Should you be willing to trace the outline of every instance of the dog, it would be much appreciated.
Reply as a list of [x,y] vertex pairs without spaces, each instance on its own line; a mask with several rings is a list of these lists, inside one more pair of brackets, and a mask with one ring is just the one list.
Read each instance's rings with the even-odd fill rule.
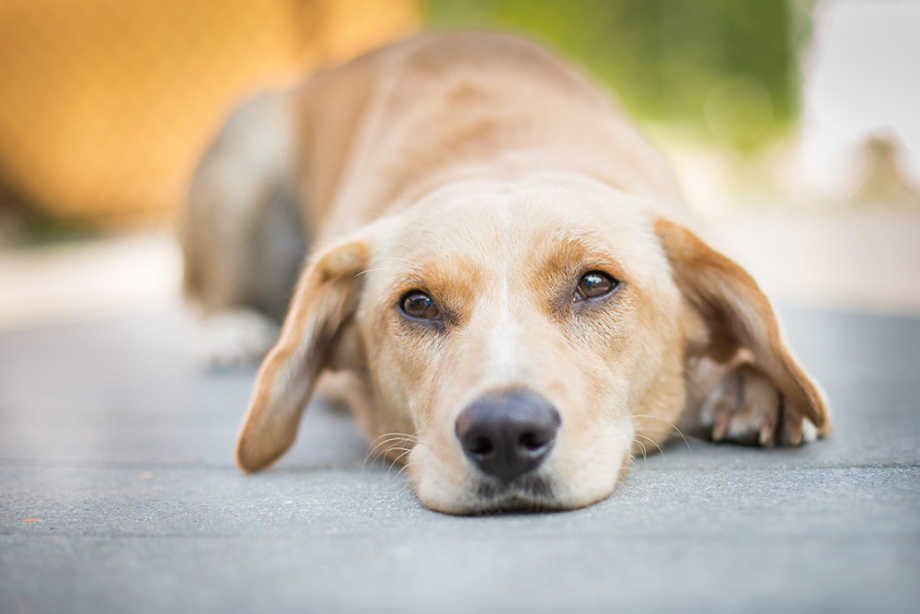
[[[301,415],[320,378],[351,407],[361,428],[384,457],[404,464],[416,495],[430,509],[458,514],[524,509],[565,509],[585,506],[610,496],[637,454],[661,445],[676,429],[701,430],[714,439],[757,445],[796,445],[831,432],[824,396],[789,351],[770,303],[746,270],[718,251],[684,204],[672,170],[592,81],[535,43],[500,33],[452,32],[418,34],[317,74],[293,90],[259,96],[236,111],[203,158],[192,182],[182,237],[186,291],[214,321],[227,317],[255,340],[239,355],[256,354],[272,346],[260,367],[236,447],[237,464],[248,473],[261,470],[280,457],[294,441]],[[278,338],[269,318],[284,319]]]

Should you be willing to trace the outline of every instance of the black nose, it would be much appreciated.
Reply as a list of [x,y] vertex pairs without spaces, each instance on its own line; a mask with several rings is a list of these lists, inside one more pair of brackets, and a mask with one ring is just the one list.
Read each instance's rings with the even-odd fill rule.
[[524,389],[495,392],[482,396],[462,411],[456,420],[455,432],[467,457],[484,473],[495,476],[506,482],[535,468],[547,457],[553,446],[557,431],[561,421],[559,414],[550,402],[536,393]]

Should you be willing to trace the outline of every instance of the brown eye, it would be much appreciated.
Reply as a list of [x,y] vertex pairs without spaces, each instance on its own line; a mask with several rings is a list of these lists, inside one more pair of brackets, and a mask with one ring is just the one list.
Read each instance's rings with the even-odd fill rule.
[[574,300],[588,300],[605,296],[614,290],[617,286],[619,282],[607,274],[600,271],[590,271],[582,276],[577,286]]
[[440,316],[440,312],[437,306],[431,297],[420,291],[414,290],[404,294],[400,301],[400,307],[404,314],[410,317],[414,318],[430,320],[437,320]]

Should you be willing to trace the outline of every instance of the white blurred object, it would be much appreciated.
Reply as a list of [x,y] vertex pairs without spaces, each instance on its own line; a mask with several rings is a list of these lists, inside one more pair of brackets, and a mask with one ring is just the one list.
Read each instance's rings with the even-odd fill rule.
[[[894,182],[878,192],[878,200],[914,200],[920,197],[920,42],[920,2],[914,0],[858,1],[851,0],[823,3],[816,12],[812,46],[805,69],[800,157],[800,168],[806,189],[818,195],[838,199],[872,199],[881,180]],[[878,153],[891,155],[887,158],[877,157]]]
[[181,254],[174,238],[168,234],[158,233],[61,244],[42,248],[0,249],[0,330],[31,327],[101,319],[133,313],[154,313],[180,305]]
[[204,318],[199,327],[199,337],[195,345],[198,363],[203,366],[213,368],[222,368],[253,364],[258,364],[275,343],[279,333],[279,328],[270,318],[254,310],[242,308],[222,312]]

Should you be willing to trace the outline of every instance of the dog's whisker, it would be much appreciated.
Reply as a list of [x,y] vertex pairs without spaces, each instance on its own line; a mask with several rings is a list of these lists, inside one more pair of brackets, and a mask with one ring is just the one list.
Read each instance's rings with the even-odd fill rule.
[[374,438],[370,443],[373,444],[382,439],[390,437],[402,437],[412,439],[414,439],[418,437],[410,433],[398,432],[387,432],[379,435]]
[[[392,468],[401,463],[399,462],[413,450],[410,449],[403,449],[404,451],[398,456],[392,460],[388,468],[388,470]],[[405,466],[405,464],[402,465]]]
[[362,463],[362,466],[366,465],[371,459],[378,455],[380,449],[390,444],[395,444],[402,443],[414,445],[417,441],[417,437],[406,433],[397,433],[385,433],[377,437],[371,442],[371,446]]
[[406,443],[408,444],[415,443],[415,440],[404,437],[398,436],[393,436],[381,440],[375,443],[370,449],[372,451],[376,450],[382,446],[392,443]]
[[641,441],[636,440],[635,443],[639,446],[641,446],[642,453],[643,459],[647,459],[646,447],[645,446]]
[[[690,448],[688,438],[678,427],[667,420],[660,417],[644,414],[633,414],[633,417],[637,418],[646,419],[657,420],[668,425],[672,429],[679,435],[689,450]],[[698,438],[690,436],[691,439],[699,440]]]
[[366,466],[371,459],[379,457],[382,453],[382,448],[387,445],[390,441],[382,441],[373,447],[369,449],[362,461],[362,466]]
[[394,462],[398,462],[400,458],[401,458],[407,454],[412,452],[413,448],[408,448],[394,447],[388,451],[402,451],[402,453],[394,459]]
[[[651,438],[641,434],[636,433],[635,437],[640,437],[645,440],[654,445],[658,449],[659,453],[664,454],[664,452],[660,445]],[[641,446],[641,441],[640,444]]]
[[393,446],[393,447],[388,448],[384,454],[384,455],[388,455],[391,453],[395,451],[400,451],[404,453],[406,453],[411,452],[412,448],[406,448],[397,446]]
[[641,446],[643,458],[644,460],[647,459],[647,447],[642,441],[636,440],[636,443],[640,446]]
[[[404,463],[403,464],[403,465],[399,470],[394,477],[398,478],[400,476],[405,472],[407,471],[408,467],[408,462]],[[425,447],[423,443],[417,441],[416,446],[420,448],[421,448]]]
[[[401,453],[397,459],[411,452],[413,448],[406,448],[397,446],[393,446],[388,448],[383,452],[381,456],[385,458],[395,451],[400,451]],[[398,460],[392,460],[388,465],[388,469],[395,465]]]
[[366,466],[372,460],[376,460],[385,458],[392,450],[403,450],[403,448],[388,448],[379,450],[372,454],[366,456],[362,463],[362,467]]
[[[392,478],[398,483],[399,493],[406,493],[414,495],[414,492],[409,481],[399,479],[407,472],[409,467],[408,462],[404,462]],[[417,446],[421,446],[424,444],[418,443]]]
[[688,437],[684,435],[684,434],[676,425],[672,425],[672,427],[678,434],[681,438],[688,450],[691,449],[690,445],[688,441]]

